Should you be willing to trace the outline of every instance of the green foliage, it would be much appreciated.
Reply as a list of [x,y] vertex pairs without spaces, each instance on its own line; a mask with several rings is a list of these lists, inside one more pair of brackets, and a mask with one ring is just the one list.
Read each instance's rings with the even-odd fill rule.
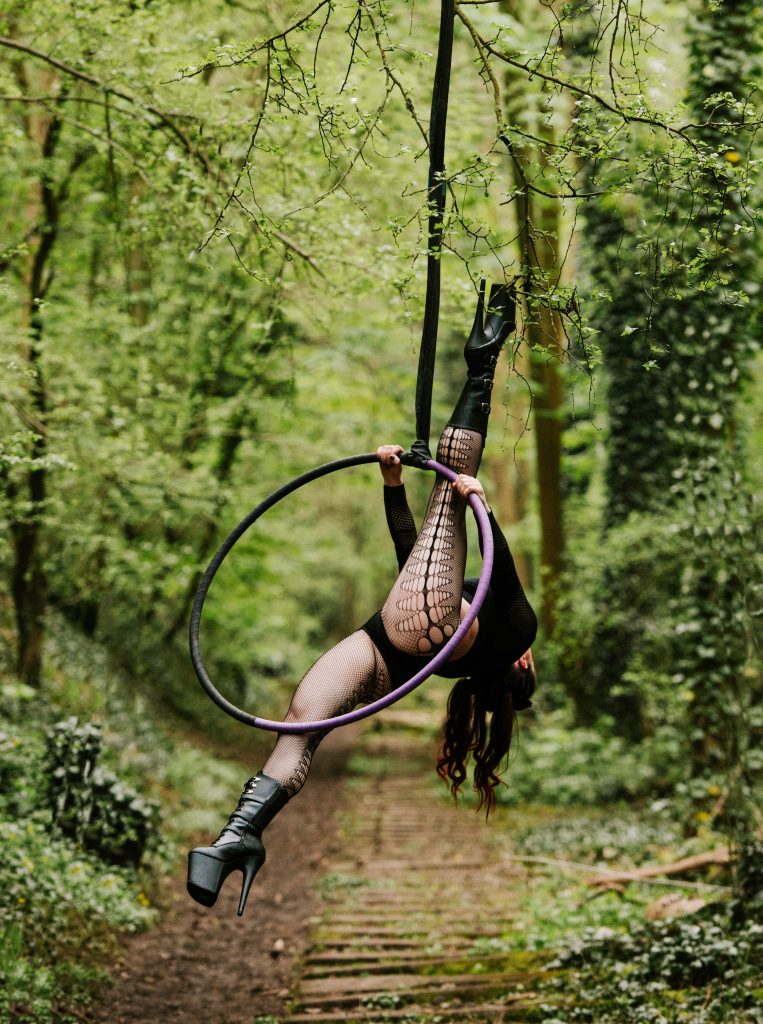
[[[189,18],[186,4],[53,3],[11,6],[1,19],[5,61],[0,68],[0,211],[5,229],[0,280],[0,533],[0,565],[14,605],[0,600],[0,663],[13,672],[23,630],[49,630],[40,689],[46,723],[70,715],[45,744],[41,727],[21,728],[33,691],[7,683],[0,743],[0,808],[10,824],[30,816],[30,833],[8,832],[3,880],[20,893],[23,843],[43,883],[27,917],[18,910],[2,954],[42,1018],[60,982],[51,963],[66,932],[56,924],[45,964],[28,960],[53,888],[42,844],[72,891],[65,904],[87,942],[88,888],[69,876],[76,865],[94,892],[112,876],[115,896],[92,927],[139,926],[132,872],[157,827],[145,779],[174,792],[173,828],[214,830],[220,805],[241,786],[237,768],[149,726],[158,706],[230,737],[191,677],[182,643],[194,582],[220,538],[248,508],[289,478],[332,455],[371,449],[381,440],[411,441],[417,325],[422,305],[427,211],[423,172],[436,10],[425,5],[324,2],[305,20],[265,5],[206,4]],[[755,234],[760,17],[752,0],[701,4],[683,40],[684,9],[658,0],[647,10],[585,2],[561,5],[463,4],[459,10],[448,151],[443,306],[435,412],[445,415],[462,365],[454,366],[479,275],[515,274],[523,230],[539,252],[556,246],[566,268],[536,269],[523,285],[534,317],[552,308],[568,334],[570,359],[588,375],[605,362],[607,434],[586,423],[563,441],[569,572],[560,589],[558,633],[546,646],[536,719],[523,733],[502,799],[556,802],[640,800],[675,791],[692,829],[723,822],[750,852],[763,723],[752,624],[760,587],[738,403],[755,344],[760,288]],[[374,472],[360,470],[314,486],[285,502],[240,543],[209,596],[202,639],[213,676],[232,700],[277,718],[310,660],[362,622],[380,602],[394,573]],[[590,851],[634,849],[638,837],[623,826],[591,838]],[[632,909],[607,901],[580,913],[609,926],[625,924]],[[760,886],[748,854],[738,889],[749,904]],[[97,636],[130,671],[119,675],[82,635]],[[584,857],[584,835],[573,828],[557,838]],[[527,410],[510,406],[505,433]],[[536,547],[527,516],[522,551]],[[599,503],[607,532],[599,541]]]
[[684,525],[686,552],[680,593],[676,603],[677,619],[674,663],[679,683],[689,686],[690,752],[692,775],[706,777],[724,770],[733,781],[728,815],[732,828],[755,829],[753,788],[762,768],[759,752],[762,680],[754,658],[754,619],[750,618],[761,591],[761,567],[757,559],[752,511],[738,474],[731,473],[723,461],[709,460],[694,467],[687,484],[689,520]]
[[563,806],[601,803],[645,797],[662,788],[667,789],[680,778],[680,762],[676,762],[677,737],[664,730],[645,743],[633,745],[602,724],[596,729],[570,728],[564,712],[556,712],[521,733],[518,752],[505,775],[506,786],[497,790],[498,802],[517,804],[529,802]]
[[735,869],[736,897],[732,907],[732,919],[737,925],[747,921],[756,921],[760,924],[763,908],[763,843],[757,836],[751,835],[749,828],[743,832],[736,851]]
[[137,875],[127,869],[111,868],[64,840],[52,837],[50,822],[29,819],[24,823],[10,821],[0,814],[0,978],[0,1020],[53,1021],[55,1006],[73,1005],[85,999],[98,977],[92,963],[113,953],[116,931],[139,931],[151,925],[156,915]]
[[[612,530],[634,513],[667,517],[682,539],[679,565],[673,564],[680,590],[655,566],[654,576],[676,618],[672,652],[675,679],[687,687],[693,742],[693,771],[710,771],[729,734],[744,728],[735,697],[748,657],[748,626],[738,599],[748,567],[749,547],[727,539],[749,531],[741,477],[729,464],[744,462],[736,425],[736,402],[755,345],[753,325],[758,314],[760,285],[753,228],[756,216],[755,167],[743,105],[760,87],[762,47],[755,3],[740,0],[722,8],[703,3],[688,27],[687,105],[696,119],[693,158],[674,161],[665,152],[664,173],[647,179],[639,197],[626,200],[615,192],[587,207],[587,242],[593,246],[587,265],[602,296],[592,320],[601,332],[608,383],[607,504],[604,523]],[[595,704],[608,704],[625,734],[644,735],[644,694],[633,668],[638,663],[639,623],[632,616],[634,594],[627,571],[605,560],[597,602],[591,686]],[[613,186],[613,175],[604,167],[603,179]],[[717,508],[716,523],[709,523],[712,508]],[[629,235],[637,244],[622,244]]]
[[[101,732],[95,727],[77,729],[73,718],[50,730],[48,739],[38,717],[40,708],[27,689],[9,684],[2,687],[3,730],[0,734],[0,916],[0,1021],[53,1022],[55,1007],[74,1006],[86,999],[99,975],[95,963],[113,952],[116,932],[146,929],[157,915],[145,890],[150,880],[130,868],[108,863],[109,858],[125,863],[135,858],[124,855],[135,851],[132,829],[149,803],[112,772],[95,764],[101,745]],[[47,801],[55,793],[66,795],[59,808],[61,819],[76,828],[70,839],[54,822],[56,800]],[[90,759],[86,780],[77,772],[76,755],[80,755],[79,769]],[[153,839],[156,824],[153,813],[150,819]],[[126,824],[127,838],[119,835]],[[58,758],[58,771],[50,761]]]
[[[234,805],[241,790],[242,766],[237,762],[217,757],[189,742],[173,744],[164,750],[160,772],[163,782],[175,796],[172,803],[172,813],[166,825],[172,830],[172,839],[184,837],[197,832],[211,834],[220,832],[220,809]],[[160,742],[167,747],[166,738]]]
[[40,776],[40,769],[42,761],[42,744],[39,737],[31,737],[22,735],[4,723],[3,729],[0,733],[0,793],[2,793],[2,804],[8,817],[16,817],[26,812],[36,796],[34,784]]
[[725,457],[697,462],[690,472],[674,474],[671,504],[657,514],[631,514],[627,521],[610,528],[594,551],[583,544],[576,549],[559,605],[566,625],[555,640],[554,655],[579,688],[578,719],[592,723],[604,716],[602,737],[607,735],[613,719],[619,736],[633,735],[634,720],[617,719],[617,711],[634,707],[642,742],[624,753],[629,765],[633,755],[632,790],[646,792],[642,784],[661,790],[675,786],[702,821],[711,814],[721,792],[725,793],[725,822],[736,830],[756,806],[755,789],[760,780],[759,738],[761,681],[756,656],[756,610],[762,572],[755,542],[755,515],[741,479]]
[[[759,1020],[756,993],[763,980],[763,928],[752,920],[740,927],[731,925],[725,911],[726,889],[710,885],[682,889],[680,879],[643,881],[619,891],[592,892],[586,881],[597,869],[621,871],[646,863],[671,862],[715,842],[711,833],[699,840],[683,838],[676,807],[664,804],[638,809],[589,807],[576,812],[521,807],[500,812],[506,827],[495,839],[526,873],[517,915],[496,948],[510,953],[517,948],[547,951],[543,978],[532,983],[539,995],[539,1017],[544,1021],[607,1024],[676,1024],[688,1020],[712,1024]],[[670,904],[679,914],[686,896],[704,898],[705,907],[694,905],[690,916],[644,923],[655,900],[664,913],[666,892],[678,898]],[[702,880],[709,884],[727,881],[727,871]]]
[[66,841],[52,838],[50,827],[35,822],[15,823],[5,821],[0,826],[2,846],[3,915],[5,923],[22,927],[25,951],[44,958],[56,953],[75,953],[84,939],[103,942],[117,928],[135,931],[145,927],[155,916],[135,874],[117,868],[109,869],[96,858],[84,853]]
[[679,856],[688,855],[688,851],[681,843],[680,823],[676,819],[672,807],[656,801],[647,808],[634,812],[619,806],[614,814],[610,811],[594,812],[584,811],[557,813],[547,821],[534,821],[528,826],[519,828],[512,836],[518,850],[531,855],[554,856],[562,852],[569,860],[589,862],[628,861],[638,863],[654,859],[658,852],[670,847],[677,848]]
[[0,990],[0,1019],[5,1023],[14,1019],[39,1022],[47,1024],[53,1020],[52,1004],[54,997],[54,986],[51,971],[23,958],[21,946],[21,930],[17,927],[4,927],[0,934],[0,978],[3,984]]
[[[172,738],[157,723],[157,702],[148,703],[103,647],[84,637],[62,618],[52,617],[49,635],[48,675],[43,696],[4,677],[0,690],[0,911],[0,993],[0,1021],[52,1022],[68,1011],[81,1010],[103,978],[103,965],[114,958],[120,934],[143,930],[156,920],[155,896],[156,876],[177,859],[172,840],[194,831],[219,829],[220,806],[227,806],[239,791],[243,768],[180,738]],[[169,825],[158,835],[157,799],[170,808]],[[139,871],[132,864],[140,847],[147,851]],[[63,718],[54,727],[48,724],[54,716]]]

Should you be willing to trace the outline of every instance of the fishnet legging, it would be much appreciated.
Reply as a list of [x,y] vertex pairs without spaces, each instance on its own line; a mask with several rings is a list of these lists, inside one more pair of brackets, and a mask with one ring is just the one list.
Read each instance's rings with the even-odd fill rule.
[[[422,528],[411,553],[382,609],[382,621],[390,641],[399,649],[409,654],[433,654],[453,633],[460,622],[460,606],[466,556],[465,513],[466,503],[453,489],[448,481],[439,476],[432,492]],[[463,428],[447,426],[438,445],[437,460],[458,472],[473,475],[478,471],[484,441],[480,434]]]
[[[438,477],[432,492],[422,528],[411,553],[382,610],[382,621],[392,644],[406,653],[428,655],[436,652],[458,626],[466,554],[465,503],[444,478]],[[360,629],[323,655],[304,676],[293,696],[285,721],[307,721],[334,717],[389,693],[391,680],[382,656],[368,635]],[[281,735],[261,772],[284,785],[292,797],[303,787],[310,768],[313,754],[327,731],[296,735]],[[449,425],[441,435],[436,459],[459,473],[477,474],[484,441],[480,433]]]
[[[342,641],[320,658],[308,671],[295,691],[285,721],[310,721],[328,718],[350,711],[360,703],[368,703],[388,693],[390,689],[390,677],[381,655],[366,632],[359,630]],[[282,734],[262,770],[267,775],[284,785],[292,796],[302,788],[310,769],[313,753],[328,731],[323,731],[297,735]]]

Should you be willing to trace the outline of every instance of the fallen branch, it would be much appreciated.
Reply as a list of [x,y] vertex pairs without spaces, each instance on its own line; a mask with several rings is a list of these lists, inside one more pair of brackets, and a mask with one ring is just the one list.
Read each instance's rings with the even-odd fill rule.
[[[665,874],[669,865],[643,869],[642,871],[652,870],[654,875],[645,876],[632,872],[625,872],[606,869],[598,869],[598,882],[588,881],[587,884],[600,884],[605,885],[611,882],[614,888],[624,881],[641,881],[646,884],[681,887],[702,890],[731,891],[729,886],[711,883],[697,882],[660,877],[655,875]],[[577,875],[591,871],[591,865],[578,862],[527,855],[506,855],[503,859],[508,862],[536,864],[551,867]],[[720,860],[716,863],[728,863]]]
[[586,884],[593,887],[600,886],[608,886],[631,881],[651,880],[665,876],[678,875],[711,865],[724,865],[729,863],[730,857],[728,847],[721,847],[716,849],[689,857],[667,864],[658,864],[628,871],[600,873],[586,880]]

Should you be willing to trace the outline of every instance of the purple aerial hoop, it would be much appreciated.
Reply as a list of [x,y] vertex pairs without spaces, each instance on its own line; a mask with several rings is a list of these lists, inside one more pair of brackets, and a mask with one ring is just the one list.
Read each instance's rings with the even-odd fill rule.
[[[297,734],[330,729],[358,721],[393,704],[416,688],[444,664],[463,638],[479,613],[487,591],[492,571],[494,548],[489,518],[480,499],[475,494],[469,495],[468,502],[476,518],[482,542],[482,568],[478,584],[468,611],[447,643],[410,680],[394,689],[391,693],[363,707],[332,718],[311,722],[280,722],[254,716],[236,707],[215,688],[201,658],[199,634],[202,609],[211,583],[224,559],[246,530],[271,507],[306,483],[344,468],[378,461],[375,452],[332,461],[299,476],[274,492],[250,512],[225,539],[210,563],[200,582],[194,602],[189,629],[190,650],[193,667],[205,692],[223,711],[243,723],[268,731]],[[451,481],[457,479],[454,471],[432,459],[423,461],[405,452],[400,458],[404,464],[434,471]]]

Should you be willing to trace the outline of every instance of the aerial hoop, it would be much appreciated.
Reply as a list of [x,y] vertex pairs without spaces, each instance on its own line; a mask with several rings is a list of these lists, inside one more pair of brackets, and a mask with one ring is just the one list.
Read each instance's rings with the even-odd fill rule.
[[[413,677],[387,695],[363,707],[332,718],[311,722],[282,722],[261,718],[239,709],[220,693],[213,683],[202,661],[199,636],[202,610],[212,581],[224,559],[244,533],[269,509],[285,497],[309,482],[342,469],[378,461],[375,452],[333,460],[295,478],[274,492],[252,510],[234,529],[223,542],[211,561],[199,584],[193,606],[189,630],[191,658],[195,672],[205,692],[223,711],[243,723],[272,732],[298,734],[324,730],[358,721],[395,703],[422,683],[445,663],[466,634],[480,610],[488,588],[492,571],[494,547],[489,517],[477,495],[469,495],[468,502],[476,518],[482,542],[482,568],[478,584],[469,609],[457,629],[440,651]],[[424,460],[405,452],[400,459],[406,465],[432,470],[450,481],[456,480],[456,472],[432,459]]]

